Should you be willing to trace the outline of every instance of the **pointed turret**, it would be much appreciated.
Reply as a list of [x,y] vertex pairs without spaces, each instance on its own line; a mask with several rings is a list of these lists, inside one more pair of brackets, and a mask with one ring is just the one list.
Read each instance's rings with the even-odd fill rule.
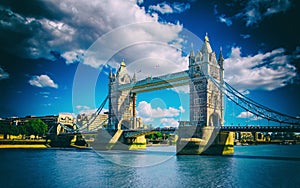
[[120,64],[121,67],[126,67],[126,65],[124,61],[124,58]]
[[190,57],[194,57],[194,53],[193,44],[192,42],[191,44]]
[[221,69],[223,69],[224,63],[224,59],[222,53],[222,47],[220,47],[220,52],[219,56],[218,63],[219,64]]
[[110,79],[110,81],[113,77],[112,69],[110,69],[109,77]]
[[134,71],[134,74],[132,78],[132,81],[135,82],[136,82],[136,73]]
[[205,39],[203,45],[201,49],[201,51],[203,54],[206,53],[208,54],[213,52],[209,42],[208,34],[206,33]]
[[117,72],[116,78],[117,77],[123,72],[127,72],[126,67],[126,63],[125,65],[124,58],[120,64],[120,66]]
[[191,49],[189,57],[189,66],[195,63],[195,57],[194,53],[193,44],[191,44]]

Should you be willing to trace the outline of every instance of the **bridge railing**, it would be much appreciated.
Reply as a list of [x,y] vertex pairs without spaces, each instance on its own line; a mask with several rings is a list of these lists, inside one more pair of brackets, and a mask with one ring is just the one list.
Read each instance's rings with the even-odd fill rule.
[[216,128],[219,129],[221,131],[228,131],[245,132],[300,132],[300,126],[290,125],[288,126],[224,126]]
[[162,128],[146,129],[142,129],[128,130],[124,130],[124,133],[125,137],[134,137],[143,135],[148,134],[153,134],[157,132],[170,133],[175,133],[177,130],[177,128],[173,127],[169,128]]

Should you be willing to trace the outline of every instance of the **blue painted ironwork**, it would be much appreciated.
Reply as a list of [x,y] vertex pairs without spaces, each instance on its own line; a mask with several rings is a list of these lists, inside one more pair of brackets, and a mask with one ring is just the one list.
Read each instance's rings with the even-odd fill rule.
[[244,109],[248,112],[250,112],[258,117],[260,117],[269,121],[279,122],[279,123],[291,125],[296,125],[300,126],[300,118],[295,117],[291,116],[278,112],[256,102],[245,96],[236,90],[231,86],[228,83],[224,82],[224,86],[217,81],[211,76],[207,74],[207,78],[211,80],[220,91],[224,94],[233,102],[237,105]]
[[150,91],[159,90],[163,89],[176,87],[186,85],[188,85],[190,80],[189,74],[188,70],[180,72],[179,72],[161,76],[155,77],[149,77],[145,79],[139,81],[121,85],[117,89],[121,91],[124,90],[131,90],[132,93],[138,93]]
[[146,129],[129,130],[125,130],[123,131],[124,133],[125,138],[135,137],[144,135],[153,134],[159,132],[163,133],[164,134],[172,134],[176,133],[177,129],[178,128],[172,127],[170,128],[162,128]]
[[291,125],[289,126],[227,126],[217,127],[215,128],[220,130],[218,131],[222,131],[239,132],[300,132],[300,126]]

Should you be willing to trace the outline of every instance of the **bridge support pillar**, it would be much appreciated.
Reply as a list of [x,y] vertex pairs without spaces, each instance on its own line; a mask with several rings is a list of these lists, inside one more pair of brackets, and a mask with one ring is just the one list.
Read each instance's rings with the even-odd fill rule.
[[144,135],[139,136],[135,137],[131,137],[127,138],[125,135],[123,130],[119,129],[120,130],[99,130],[97,134],[95,135],[94,136],[94,141],[89,143],[95,150],[100,150],[98,151],[105,150],[135,150],[146,149],[146,140]]
[[126,144],[128,145],[128,149],[131,150],[139,150],[143,149],[142,150],[146,149],[146,140],[144,135],[136,137],[128,139],[127,138],[127,142]]
[[232,132],[219,132],[216,136],[213,142],[203,153],[205,155],[230,155],[234,153],[234,133]]
[[179,127],[178,134],[179,137],[177,141],[176,151],[177,155],[226,155],[234,153],[234,132],[221,132],[217,131],[214,127],[205,127],[189,126],[184,127]]
[[253,132],[255,131],[251,132],[251,133],[253,137],[253,142],[256,143],[258,139],[258,135],[257,132]]

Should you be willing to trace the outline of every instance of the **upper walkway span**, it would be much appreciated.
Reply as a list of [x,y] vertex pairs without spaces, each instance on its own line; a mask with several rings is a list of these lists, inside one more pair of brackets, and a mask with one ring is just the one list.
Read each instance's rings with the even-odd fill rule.
[[148,77],[142,80],[136,82],[132,82],[127,84],[120,85],[118,89],[121,91],[126,90],[131,90],[132,93],[139,93],[152,91],[156,90],[160,90],[168,88],[178,87],[179,86],[188,85],[190,79],[188,70],[180,72],[165,75],[156,77]]

